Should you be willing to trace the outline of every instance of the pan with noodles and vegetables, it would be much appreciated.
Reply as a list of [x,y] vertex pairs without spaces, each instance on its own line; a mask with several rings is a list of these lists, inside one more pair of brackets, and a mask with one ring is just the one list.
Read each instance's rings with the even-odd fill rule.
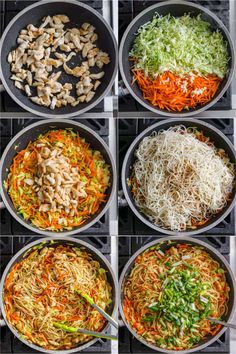
[[98,221],[108,208],[115,188],[115,166],[108,147],[103,140],[91,129],[79,123],[73,121],[59,120],[54,119],[35,123],[24,129],[11,140],[3,154],[0,168],[1,174],[1,190],[3,202],[15,219],[33,231],[45,235],[51,235],[58,233],[65,235],[69,235],[83,231]]
[[236,300],[235,294],[236,286],[234,275],[226,260],[216,249],[204,242],[187,237],[167,237],[149,243],[136,252],[124,267],[120,279],[119,285],[121,294],[120,311],[123,321],[133,335],[145,345],[155,350],[167,353],[172,353],[177,351],[181,353],[190,353],[201,350],[219,338],[226,328],[208,319],[222,319],[227,322],[231,320],[235,310]]
[[142,12],[130,23],[123,36],[120,47],[119,59],[122,78],[129,91],[140,104],[156,113],[174,117],[189,116],[207,109],[216,103],[223,95],[228,88],[232,80],[235,63],[233,44],[228,31],[221,21],[207,9],[190,2],[172,0],[155,4]]
[[48,353],[72,353],[86,348],[95,343],[97,339],[79,332],[69,332],[62,329],[62,325],[67,328],[75,328],[96,331],[101,337],[108,328],[108,323],[100,313],[92,307],[89,303],[80,293],[85,293],[99,306],[110,315],[114,317],[116,310],[116,279],[109,263],[105,257],[90,244],[73,238],[53,237],[38,240],[26,246],[15,255],[7,266],[3,274],[0,287],[1,297],[1,309],[5,322],[16,337],[31,348]]
[[180,234],[191,235],[203,232],[215,226],[227,216],[235,205],[235,171],[236,153],[232,144],[220,131],[210,124],[198,120],[186,119],[164,120],[151,126],[141,133],[133,142],[128,150],[123,163],[122,172],[122,184],[125,197],[129,205],[138,218],[148,226],[160,232],[172,235]]

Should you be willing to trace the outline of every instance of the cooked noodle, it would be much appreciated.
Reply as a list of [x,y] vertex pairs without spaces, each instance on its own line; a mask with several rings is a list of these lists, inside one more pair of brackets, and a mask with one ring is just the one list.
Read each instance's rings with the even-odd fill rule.
[[135,332],[148,342],[162,348],[174,350],[182,350],[191,348],[208,335],[213,336],[221,329],[221,325],[216,325],[205,318],[210,317],[219,318],[227,313],[227,307],[230,289],[226,281],[225,272],[215,260],[202,248],[185,244],[171,246],[165,252],[157,246],[151,247],[136,258],[135,263],[123,286],[124,290],[124,297],[123,308],[125,317]]
[[155,225],[175,231],[179,231],[198,226],[203,224],[220,211],[226,206],[231,196],[234,185],[234,167],[230,162],[228,157],[222,149],[217,149],[210,141],[194,128],[187,128],[183,126],[175,126],[165,131],[155,132],[143,139],[136,152],[137,159],[134,164],[131,180],[132,191],[134,196],[135,202],[138,207]]
[[57,246],[56,248],[50,247],[45,247],[41,250],[36,249],[30,252],[25,259],[13,266],[6,279],[4,291],[4,299],[6,316],[9,323],[28,341],[44,348],[54,350],[69,349],[86,342],[92,338],[79,333],[68,333],[60,329],[54,327],[53,322],[59,322],[73,327],[97,331],[101,331],[104,327],[106,320],[81,297],[75,290],[82,291],[91,297],[102,309],[106,310],[111,301],[111,287],[107,280],[105,271],[95,259],[88,253],[84,249],[67,246]]

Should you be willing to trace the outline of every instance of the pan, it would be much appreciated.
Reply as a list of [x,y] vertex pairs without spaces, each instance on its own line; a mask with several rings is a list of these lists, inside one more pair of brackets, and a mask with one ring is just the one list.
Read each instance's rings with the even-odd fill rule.
[[209,124],[192,118],[187,118],[177,119],[173,119],[163,120],[149,127],[139,134],[130,146],[127,152],[123,162],[121,178],[122,182],[122,185],[125,197],[131,209],[140,220],[148,226],[156,231],[169,235],[183,235],[188,236],[206,232],[224,220],[231,211],[235,205],[236,201],[235,189],[234,188],[232,198],[223,210],[210,219],[208,222],[194,230],[190,229],[177,233],[173,231],[162,228],[152,223],[144,214],[140,212],[135,203],[128,181],[130,177],[133,165],[135,161],[135,153],[140,143],[146,136],[150,136],[153,131],[157,132],[162,130],[166,130],[177,125],[183,125],[187,127],[195,127],[200,131],[202,131],[205,136],[210,138],[214,143],[216,147],[224,149],[226,153],[229,157],[231,162],[235,164],[236,162],[236,152],[233,145],[225,135],[220,132],[221,131]]
[[4,182],[7,178],[11,164],[12,164],[14,156],[20,151],[27,147],[29,142],[34,140],[41,134],[43,134],[52,129],[63,129],[72,128],[74,132],[79,132],[80,137],[84,138],[90,144],[91,148],[100,151],[106,162],[110,167],[110,185],[106,192],[107,200],[100,208],[96,214],[95,214],[79,227],[73,229],[72,231],[60,232],[60,235],[67,236],[72,235],[85,230],[98,221],[107,210],[111,202],[115,189],[116,173],[115,164],[108,147],[101,137],[90,128],[89,128],[83,124],[70,120],[50,119],[52,120],[42,120],[27,127],[17,134],[10,142],[7,146],[2,156],[0,166],[0,192],[2,197],[3,203],[14,218],[25,227],[36,233],[47,236],[54,236],[58,234],[54,232],[45,230],[41,230],[34,226],[28,221],[24,220],[22,216],[17,213],[9,196],[4,186]]
[[[78,115],[90,110],[94,107],[102,100],[112,87],[116,75],[118,63],[117,44],[112,29],[98,12],[89,6],[76,0],[43,0],[27,7],[13,18],[6,28],[2,36],[0,44],[0,75],[4,88],[14,101],[24,109],[38,116],[50,118],[56,117],[59,118],[70,118]],[[70,18],[71,22],[70,26],[79,27],[85,22],[91,23],[96,29],[98,35],[97,46],[109,54],[111,62],[103,67],[104,75],[93,99],[88,103],[81,103],[74,108],[70,105],[52,110],[48,107],[40,106],[32,102],[22,90],[17,89],[14,85],[14,81],[10,79],[11,75],[10,69],[10,65],[7,61],[8,54],[16,45],[16,40],[20,31],[29,24],[39,26],[43,17],[58,14],[65,14]],[[63,83],[68,82],[74,84],[78,81],[78,78],[62,73],[60,80]],[[81,58],[77,55],[72,58],[73,66],[81,65]],[[96,73],[96,68],[92,70]],[[57,70],[60,71],[60,66]]]
[[234,275],[229,265],[224,256],[220,254],[217,250],[205,242],[188,237],[177,237],[167,237],[158,239],[147,244],[139,249],[129,260],[126,264],[121,274],[119,281],[119,291],[120,295],[119,306],[119,310],[123,321],[126,326],[133,336],[139,341],[146,346],[156,351],[171,354],[177,353],[182,354],[186,354],[195,352],[199,352],[214,342],[226,331],[226,327],[223,327],[218,333],[213,336],[208,336],[203,340],[198,343],[195,347],[187,350],[180,350],[176,351],[168,350],[158,347],[146,341],[140,336],[135,332],[126,320],[123,310],[124,291],[126,280],[132,270],[135,260],[138,256],[151,247],[160,244],[160,249],[163,251],[167,250],[170,246],[170,240],[172,245],[177,244],[188,244],[203,247],[204,250],[210,254],[211,257],[218,262],[222,268],[226,271],[226,279],[228,284],[230,288],[229,298],[228,311],[223,317],[225,322],[230,322],[232,319],[235,311],[236,305],[236,283]]
[[[235,63],[235,53],[232,40],[227,29],[217,16],[206,8],[194,3],[185,1],[169,0],[171,1],[158,2],[154,5],[147,8],[134,18],[127,28],[121,40],[119,52],[119,66],[122,78],[126,87],[132,96],[145,108],[161,115],[172,117],[185,117],[195,115],[208,109],[214,105],[224,94],[228,88],[233,78]],[[222,34],[225,40],[228,44],[229,57],[230,57],[228,73],[220,85],[215,97],[209,102],[203,106],[198,106],[194,109],[184,110],[180,112],[170,112],[166,110],[162,110],[155,107],[153,105],[143,98],[143,95],[137,84],[133,82],[132,71],[131,73],[132,63],[129,59],[129,54],[132,48],[135,37],[139,28],[146,23],[151,20],[155,13],[163,16],[169,14],[177,17],[182,16],[186,13],[190,13],[194,16],[201,14],[202,19],[210,23],[210,28],[214,30],[218,29]]]
[[[16,338],[31,348],[45,353],[52,354],[58,353],[65,354],[74,353],[80,351],[89,347],[93,345],[99,338],[94,338],[90,340],[84,344],[78,346],[72,349],[66,350],[47,350],[41,347],[36,345],[29,342],[20,335],[10,324],[7,320],[4,307],[4,284],[7,276],[10,271],[15,264],[20,262],[29,251],[35,249],[35,246],[39,246],[43,248],[48,246],[53,247],[60,245],[68,246],[81,247],[88,251],[92,256],[94,260],[98,261],[101,265],[101,267],[105,269],[107,273],[107,279],[112,288],[112,301],[107,310],[107,313],[113,317],[116,315],[117,307],[117,281],[113,271],[110,264],[104,255],[94,247],[88,243],[78,239],[59,236],[60,237],[44,238],[40,238],[39,240],[32,242],[28,245],[21,249],[11,260],[6,267],[1,279],[0,288],[0,292],[1,296],[0,300],[1,312],[3,316],[5,323],[2,321],[1,325],[7,325]],[[110,327],[108,322],[102,330],[104,332]]]

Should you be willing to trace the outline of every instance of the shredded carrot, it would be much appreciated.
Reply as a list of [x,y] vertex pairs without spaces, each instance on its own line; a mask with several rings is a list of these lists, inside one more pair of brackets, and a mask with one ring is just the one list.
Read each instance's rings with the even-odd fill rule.
[[218,333],[222,326],[223,325],[218,324],[214,330],[210,332],[212,335],[213,336],[217,333]]
[[190,76],[186,75],[182,77],[175,75],[168,71],[158,76],[154,79],[145,76],[143,72],[137,69],[133,70],[134,75],[134,79],[143,93],[143,97],[154,105],[153,106],[170,111],[176,111],[180,112],[185,109],[194,108],[199,105],[204,105],[213,99],[216,93],[222,80],[218,77],[214,75],[209,75],[205,77],[199,76]]

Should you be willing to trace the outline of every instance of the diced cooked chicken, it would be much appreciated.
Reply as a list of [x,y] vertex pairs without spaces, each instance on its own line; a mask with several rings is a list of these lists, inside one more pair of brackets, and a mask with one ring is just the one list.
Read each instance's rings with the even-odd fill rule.
[[40,202],[39,211],[45,212],[50,211],[54,211],[54,212],[63,210],[68,214],[72,215],[77,215],[78,199],[88,196],[84,188],[85,188],[86,183],[82,182],[77,168],[72,167],[69,163],[68,159],[62,154],[62,150],[60,148],[52,150],[48,147],[42,146],[41,152],[37,154],[38,162],[38,171],[40,178],[37,177],[33,180],[29,180],[25,179],[25,184],[34,185],[34,189],[38,196],[39,202]]
[[27,95],[27,96],[31,96],[31,92],[30,87],[29,85],[25,85],[25,91]]
[[88,102],[92,100],[95,94],[95,92],[94,91],[90,91],[87,95],[85,101]]
[[[17,88],[22,90],[35,104],[46,106],[53,110],[68,105],[76,106],[81,102],[87,102],[91,101],[95,94],[96,90],[100,84],[100,79],[105,75],[104,71],[94,73],[90,71],[94,66],[101,68],[110,62],[108,54],[99,49],[95,43],[98,38],[95,28],[92,24],[86,22],[79,28],[66,28],[65,24],[69,23],[70,19],[65,14],[56,14],[58,15],[44,17],[39,28],[32,24],[27,25],[26,28],[21,30],[17,40],[17,47],[8,54],[7,60],[11,68],[12,75],[11,78]],[[70,94],[74,86],[70,83],[63,84],[59,82],[62,72],[68,75],[78,78],[76,85],[76,98]],[[60,71],[54,70],[60,67],[64,69]],[[70,60],[75,56],[76,61]],[[70,66],[66,64],[70,61]],[[60,48],[60,52],[56,51]]]

